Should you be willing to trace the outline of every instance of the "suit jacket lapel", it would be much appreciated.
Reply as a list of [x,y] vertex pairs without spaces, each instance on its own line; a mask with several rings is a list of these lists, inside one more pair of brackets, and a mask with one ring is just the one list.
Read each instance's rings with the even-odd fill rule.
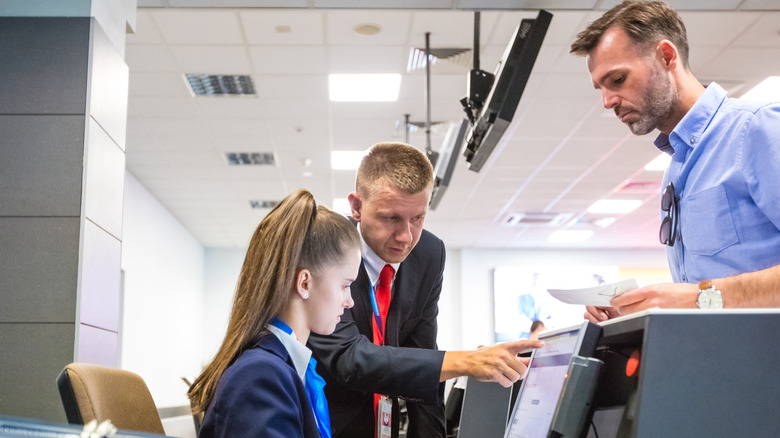
[[[370,298],[370,283],[366,269],[362,260],[358,276],[351,286],[351,291],[354,304],[352,315],[354,321],[361,333],[366,333],[368,338],[372,339],[373,328],[372,321],[373,310]],[[356,319],[355,315],[360,315]]]
[[401,330],[401,319],[406,318],[415,304],[414,300],[416,295],[415,291],[420,287],[419,270],[414,268],[418,265],[413,251],[399,266],[393,286],[392,293],[392,297],[387,319],[387,329],[386,337],[388,345],[400,345],[399,335]]

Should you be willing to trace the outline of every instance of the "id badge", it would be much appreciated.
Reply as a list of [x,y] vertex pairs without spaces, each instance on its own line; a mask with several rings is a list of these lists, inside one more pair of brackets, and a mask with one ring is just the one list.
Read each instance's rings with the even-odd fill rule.
[[392,400],[387,396],[382,395],[378,401],[377,412],[377,432],[376,434],[377,438],[391,438],[392,428]]

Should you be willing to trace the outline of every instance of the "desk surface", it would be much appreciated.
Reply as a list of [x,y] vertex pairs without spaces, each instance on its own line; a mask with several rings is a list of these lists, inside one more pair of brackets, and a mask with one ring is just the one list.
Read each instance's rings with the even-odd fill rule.
[[[76,425],[72,425],[46,422],[39,420],[26,418],[14,417],[0,415],[0,438],[28,438],[32,437],[41,438],[80,438],[83,427]],[[162,435],[149,434],[138,432],[120,431],[113,436],[116,438],[161,438]]]

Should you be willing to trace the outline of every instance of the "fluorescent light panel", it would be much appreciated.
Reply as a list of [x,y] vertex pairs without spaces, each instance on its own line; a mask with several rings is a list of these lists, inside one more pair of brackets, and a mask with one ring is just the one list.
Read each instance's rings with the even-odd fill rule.
[[643,204],[641,200],[613,200],[603,199],[598,201],[597,201],[589,207],[587,211],[590,213],[617,214],[625,214],[631,212]]
[[347,198],[335,198],[332,203],[332,210],[337,213],[344,214],[351,214],[351,207],[349,203]]
[[745,93],[741,98],[747,100],[777,101],[780,100],[780,76],[770,76],[753,88]]
[[331,151],[331,168],[334,170],[357,170],[365,153],[364,151]]
[[329,74],[329,92],[330,100],[334,102],[389,102],[398,100],[401,80],[401,74]]
[[588,240],[595,233],[591,230],[570,230],[560,230],[556,231],[550,235],[548,239],[550,242],[563,243],[582,242]]
[[665,171],[668,167],[671,161],[671,156],[665,153],[661,153],[660,155],[647,164],[645,165],[644,169],[648,171]]

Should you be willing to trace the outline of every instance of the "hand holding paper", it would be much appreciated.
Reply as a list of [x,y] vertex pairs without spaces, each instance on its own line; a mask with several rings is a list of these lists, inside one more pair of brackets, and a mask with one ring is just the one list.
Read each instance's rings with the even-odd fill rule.
[[608,307],[612,298],[624,292],[634,289],[638,287],[637,283],[635,279],[628,279],[616,283],[606,284],[588,288],[566,290],[558,289],[548,289],[548,292],[555,298],[565,303],[593,306],[599,306]]

